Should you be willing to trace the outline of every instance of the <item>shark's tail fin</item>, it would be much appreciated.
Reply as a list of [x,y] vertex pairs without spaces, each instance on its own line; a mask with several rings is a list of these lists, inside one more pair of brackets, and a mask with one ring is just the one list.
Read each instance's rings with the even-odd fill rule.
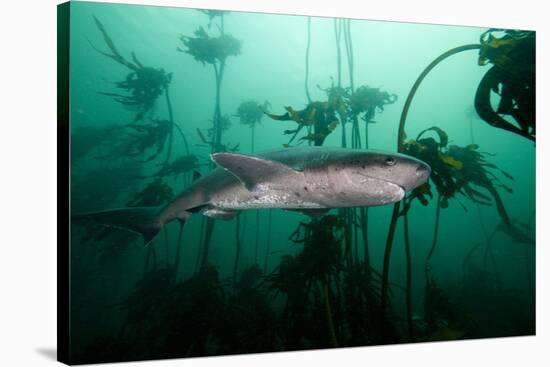
[[158,219],[161,207],[133,207],[127,208],[115,209],[97,212],[77,214],[71,216],[72,221],[78,222],[91,221],[105,226],[119,228],[123,230],[131,231],[143,235],[145,245],[150,243],[160,231],[163,225]]

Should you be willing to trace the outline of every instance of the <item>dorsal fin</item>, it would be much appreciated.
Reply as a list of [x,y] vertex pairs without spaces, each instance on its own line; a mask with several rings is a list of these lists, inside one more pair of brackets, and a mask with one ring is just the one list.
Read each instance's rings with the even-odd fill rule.
[[274,177],[297,173],[297,172],[288,166],[278,162],[261,158],[254,156],[250,156],[232,153],[214,153],[211,157],[214,162],[232,174],[241,181],[248,190],[253,190],[255,186],[259,183],[267,181]]

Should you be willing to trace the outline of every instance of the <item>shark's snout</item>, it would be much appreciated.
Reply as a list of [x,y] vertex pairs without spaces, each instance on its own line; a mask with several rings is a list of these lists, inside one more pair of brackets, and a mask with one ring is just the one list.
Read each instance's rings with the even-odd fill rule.
[[419,178],[419,179],[423,181],[422,183],[424,183],[429,177],[431,173],[431,167],[427,164],[423,162],[420,162],[420,163],[416,170],[416,173]]
[[419,160],[415,160],[414,164],[415,164],[416,168],[405,180],[403,188],[408,192],[425,183],[428,179],[431,173],[431,169],[429,165]]

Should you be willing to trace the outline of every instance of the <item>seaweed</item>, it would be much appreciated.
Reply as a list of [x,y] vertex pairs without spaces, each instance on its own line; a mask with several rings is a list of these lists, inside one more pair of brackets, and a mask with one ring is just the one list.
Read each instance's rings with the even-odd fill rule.
[[217,123],[215,127],[210,127],[212,128],[207,129],[207,136],[210,138],[215,138],[217,131],[225,132],[225,131],[229,130],[232,124],[231,120],[229,115],[223,115],[219,117],[219,121]]
[[[117,102],[130,109],[137,110],[132,122],[125,127],[132,130],[138,134],[129,134],[132,140],[118,147],[123,152],[117,152],[134,157],[142,154],[149,148],[156,148],[156,152],[145,160],[148,161],[154,160],[164,151],[167,142],[165,164],[169,163],[172,152],[174,127],[179,131],[189,155],[189,149],[186,137],[180,127],[175,123],[169,91],[169,86],[172,79],[172,73],[168,73],[162,68],[157,69],[142,64],[134,52],[131,52],[131,61],[122,56],[106,29],[97,17],[93,19],[111,53],[99,50],[90,41],[90,45],[99,53],[130,69],[124,80],[115,83],[116,87],[126,92],[126,94],[104,92],[100,93],[111,97]],[[165,96],[168,113],[168,119],[159,119],[149,116],[156,102],[161,95]]]
[[241,42],[232,36],[227,34],[222,34],[217,37],[210,37],[201,25],[194,33],[194,37],[192,37],[181,35],[180,40],[185,48],[178,47],[178,51],[190,54],[197,61],[204,65],[209,64],[225,63],[226,58],[230,56],[238,56],[241,52]]
[[[203,143],[208,144],[211,149],[211,153],[230,150],[234,151],[238,149],[239,143],[232,148],[222,143],[222,133],[230,127],[230,118],[222,113],[221,108],[221,87],[223,80],[226,65],[226,61],[229,56],[238,56],[241,52],[242,42],[234,37],[225,33],[224,18],[226,12],[213,11],[206,11],[205,14],[209,15],[210,22],[207,24],[209,29],[214,18],[219,18],[218,36],[213,37],[208,34],[202,26],[195,30],[194,37],[182,35],[179,38],[184,48],[177,47],[177,51],[191,55],[196,61],[200,62],[203,66],[207,64],[212,66],[215,78],[215,99],[212,126],[208,131],[208,135],[211,140],[207,140],[199,129],[196,129]],[[202,254],[200,258],[200,264],[201,268],[207,267],[210,242],[214,228],[214,222],[211,218],[203,219],[205,230],[201,236],[201,240]]]
[[268,352],[278,349],[279,328],[276,314],[270,304],[270,300],[264,288],[261,269],[257,265],[253,265],[242,272],[232,295],[227,298],[223,314],[219,319],[213,332],[215,341],[219,346],[219,353],[225,354],[259,352]]
[[200,165],[198,157],[195,155],[192,154],[188,155],[183,155],[178,158],[174,159],[174,161],[168,164],[163,165],[155,175],[158,177],[162,177],[173,176],[177,177],[188,172],[193,172],[198,169]]
[[397,95],[382,91],[378,88],[374,88],[364,85],[356,89],[349,98],[349,105],[352,115],[364,114],[360,118],[367,123],[372,123],[376,111],[380,113],[384,111],[384,106],[390,104],[397,102]]
[[[397,100],[397,96],[383,91],[377,88],[371,88],[365,85],[350,94],[350,88],[341,88],[333,85],[326,89],[319,88],[327,93],[327,101],[321,102],[310,102],[303,110],[296,110],[289,106],[285,107],[287,112],[282,115],[278,115],[266,112],[269,117],[277,121],[293,121],[298,124],[298,128],[284,131],[284,135],[293,135],[287,145],[292,143],[300,131],[305,127],[314,131],[308,130],[307,134],[298,140],[302,141],[310,141],[316,146],[322,145],[327,136],[336,129],[339,124],[345,124],[350,120],[354,127],[352,141],[354,145],[360,146],[360,140],[357,119],[359,115],[365,123],[371,123],[376,111],[383,112],[384,105],[391,104]],[[347,146],[344,132],[343,132],[342,147]]]
[[[441,198],[440,202],[443,207],[448,207],[448,200],[454,198],[458,193],[475,203],[485,205],[490,205],[494,202],[503,221],[509,225],[509,218],[497,188],[501,187],[510,193],[512,189],[503,184],[493,171],[501,172],[507,179],[514,179],[511,175],[486,160],[488,154],[478,151],[478,145],[472,144],[462,147],[455,145],[448,145],[448,137],[444,130],[435,126],[422,131],[415,140],[407,140],[403,146],[403,152],[422,160],[430,165],[432,171],[428,185],[433,184]],[[424,186],[415,189],[411,196],[407,199],[404,208],[404,212],[409,209],[412,200],[418,198],[424,206],[429,202],[424,194],[431,195],[431,191]],[[424,134],[432,130],[438,134],[439,141],[429,137],[423,138]],[[488,194],[482,193],[479,189],[485,190]]]
[[240,147],[240,143],[237,143],[233,145],[218,143],[216,143],[214,139],[208,140],[201,131],[201,130],[197,128],[196,130],[200,140],[201,140],[202,144],[197,144],[197,146],[205,146],[210,147],[212,151],[217,152],[235,152],[239,151]]
[[316,146],[321,146],[326,138],[336,127],[340,123],[334,111],[326,102],[312,102],[306,106],[306,108],[298,111],[289,106],[284,108],[288,111],[282,115],[278,115],[266,113],[272,120],[283,121],[295,121],[299,126],[295,129],[283,131],[285,135],[293,135],[287,145],[291,144],[299,132],[305,127],[314,129],[305,136],[300,138],[299,141],[310,141]]
[[239,117],[239,120],[241,124],[249,126],[253,129],[256,124],[260,124],[265,112],[270,105],[270,103],[266,100],[262,106],[256,101],[252,100],[248,100],[241,103],[238,107],[235,117]]
[[202,9],[198,10],[209,17],[208,29],[209,28],[210,28],[213,21],[216,17],[224,18],[223,17],[223,16],[229,13],[230,13],[230,11],[224,10]]
[[101,92],[99,93],[113,98],[119,103],[129,108],[135,108],[139,110],[134,118],[134,122],[142,120],[147,112],[151,110],[155,102],[167,87],[171,80],[171,74],[167,74],[163,69],[158,70],[150,67],[142,67],[130,73],[126,76],[125,80],[114,83],[117,88],[122,89],[129,94],[123,95],[115,93]]
[[100,127],[89,125],[91,126],[80,126],[72,129],[71,140],[72,141],[71,148],[71,157],[73,161],[78,162],[86,158],[90,157],[92,152],[100,153],[103,147],[106,147],[115,143],[119,137],[121,128],[114,126],[110,126]]
[[[480,82],[475,95],[475,109],[482,120],[495,127],[509,131],[532,141],[536,140],[535,89],[536,70],[535,63],[536,32],[525,31],[489,29],[480,36],[481,49],[479,53],[478,64],[482,66],[490,63],[494,65],[486,73]],[[491,96],[494,93],[499,95],[498,107],[494,109],[491,103]],[[510,116],[515,124],[500,116]]]
[[163,182],[161,178],[157,178],[149,184],[141,191],[135,194],[132,199],[127,202],[125,206],[132,207],[154,207],[169,203],[175,196],[173,190],[167,184]]
[[132,61],[128,60],[121,55],[105,28],[98,18],[94,17],[96,25],[102,34],[105,42],[112,53],[109,53],[99,50],[90,42],[93,48],[100,53],[131,70],[123,81],[116,82],[114,86],[127,92],[129,94],[124,94],[105,92],[100,93],[114,98],[114,100],[128,108],[133,108],[138,110],[133,121],[141,121],[152,108],[155,102],[165,91],[171,81],[172,74],[167,72],[163,69],[157,69],[145,66],[140,62],[134,52],[131,53]]
[[[166,260],[157,255],[159,248],[157,243],[147,246],[143,275],[124,301],[108,308],[108,312],[122,312],[125,316],[117,337],[99,335],[78,351],[78,361],[112,361],[126,359],[159,358],[261,352],[416,341],[459,339],[477,335],[460,305],[431,273],[431,263],[439,242],[439,221],[446,208],[463,198],[476,205],[495,205],[502,220],[489,240],[499,231],[532,249],[534,240],[525,226],[510,222],[500,194],[512,191],[506,181],[514,178],[491,162],[492,154],[481,151],[478,145],[456,146],[442,127],[433,126],[423,130],[413,139],[406,139],[404,127],[407,112],[416,88],[429,70],[449,55],[467,50],[479,49],[480,45],[469,45],[449,51],[431,64],[418,80],[407,100],[400,123],[398,150],[427,162],[433,169],[429,182],[410,193],[402,203],[394,206],[381,273],[371,266],[368,237],[368,212],[366,208],[338,210],[337,215],[325,215],[300,222],[289,237],[293,255],[283,254],[278,264],[270,264],[271,254],[289,249],[272,251],[271,225],[273,213],[270,209],[267,225],[260,228],[260,213],[250,225],[254,230],[245,230],[245,216],[237,216],[234,231],[226,235],[236,243],[232,273],[223,278],[208,260],[215,221],[203,219],[195,273],[187,278],[177,277],[182,250],[183,226],[178,227],[177,241],[169,242],[172,229],[165,229]],[[326,99],[312,101],[309,89],[309,64],[312,23],[308,17],[305,75],[306,106],[300,110],[287,106],[283,115],[268,112],[268,101],[262,106],[253,98],[239,104],[235,115],[221,114],[221,87],[227,58],[240,54],[240,42],[224,34],[224,11],[204,10],[209,19],[208,26],[199,28],[192,37],[180,36],[184,49],[179,49],[202,64],[213,66],[216,92],[213,117],[197,130],[199,146],[206,146],[210,152],[237,151],[241,147],[221,139],[234,118],[251,129],[250,151],[255,152],[255,129],[266,113],[272,120],[295,122],[295,127],[284,132],[291,137],[289,143],[323,145],[329,135],[342,125],[341,147],[368,148],[369,127],[386,107],[397,102],[397,95],[366,85],[355,86],[350,20],[334,20],[337,56],[337,76],[328,88],[318,88],[326,94]],[[115,128],[129,133],[122,144],[98,131],[81,132],[87,144],[78,155],[86,158],[98,147],[113,146],[129,157],[152,161],[168,150],[166,161],[149,163],[154,168],[148,176],[116,161],[110,169],[97,172],[98,177],[80,176],[78,181],[93,186],[96,179],[134,194],[127,197],[106,195],[110,201],[125,202],[127,206],[161,206],[175,197],[169,183],[208,164],[189,152],[185,136],[173,119],[168,92],[170,80],[162,87],[157,69],[145,70],[135,55],[129,60],[123,59],[102,24],[95,20],[110,51],[101,53],[132,70],[124,81],[116,84],[121,93],[107,93],[120,104],[149,112],[160,96],[166,95],[169,119],[156,118],[153,113],[145,112],[131,123]],[[433,202],[436,220],[430,249],[425,261],[424,317],[413,314],[413,258],[416,254],[408,214],[416,201],[425,207]],[[113,268],[136,241],[125,232],[87,227],[75,233],[88,249],[78,249],[77,261],[109,262]],[[504,291],[486,263],[492,254],[486,248],[480,268],[475,262],[480,246],[476,244],[464,260],[464,298],[488,300],[494,294],[504,304],[521,298],[510,290]],[[390,259],[397,220],[402,217],[404,226],[405,286],[389,282]],[[402,317],[392,310],[393,290],[404,291],[405,313]],[[171,157],[174,127],[180,132],[187,151]],[[345,45],[349,85],[342,85],[342,64],[341,39]],[[267,226],[265,259],[260,267],[260,232]],[[88,267],[74,274],[80,281],[91,276],[93,268]],[[255,234],[256,244],[245,247],[244,234]],[[147,179],[146,185],[128,189],[134,178]],[[117,169],[127,170],[120,181],[113,179]],[[219,36],[206,33],[215,24],[220,32]],[[87,259],[84,252],[93,250],[98,255]],[[351,127],[351,140],[346,135],[346,127]],[[503,60],[493,59],[495,66]],[[144,82],[149,78],[158,82]]]
[[147,150],[152,149],[154,150],[153,154],[144,160],[147,161],[151,161],[155,159],[164,151],[165,145],[171,134],[172,128],[172,123],[167,120],[153,120],[148,124],[127,124],[126,127],[136,132],[132,134],[128,134],[129,139],[121,145],[122,154],[132,157],[136,157],[144,154]]

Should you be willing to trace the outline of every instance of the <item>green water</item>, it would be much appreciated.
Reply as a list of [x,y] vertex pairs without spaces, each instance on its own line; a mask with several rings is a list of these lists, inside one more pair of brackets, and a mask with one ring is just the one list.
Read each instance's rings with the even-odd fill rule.
[[[406,262],[402,216],[397,223],[389,271],[389,302],[386,311],[380,311],[380,278],[393,205],[369,208],[367,226],[341,225],[354,212],[330,211],[337,224],[282,210],[250,210],[229,221],[207,221],[197,213],[186,224],[179,242],[179,223],[171,222],[147,248],[138,236],[89,224],[72,226],[71,252],[71,350],[76,361],[87,362],[213,355],[411,342],[407,320],[406,285]],[[70,71],[72,213],[82,213],[143,204],[163,205],[192,182],[194,172],[205,174],[213,167],[208,155],[213,151],[233,149],[244,154],[284,147],[292,136],[283,132],[298,127],[295,121],[277,121],[264,114],[254,127],[242,123],[237,113],[240,103],[253,100],[274,115],[284,115],[286,106],[302,111],[308,103],[305,86],[308,17],[231,12],[213,17],[193,9],[72,2],[71,10]],[[423,130],[435,125],[446,131],[451,146],[478,145],[486,160],[514,177],[512,181],[498,170],[491,171],[513,192],[497,187],[509,218],[528,240],[521,240],[498,228],[503,219],[495,205],[480,205],[458,193],[440,212],[437,245],[430,260],[431,287],[426,287],[425,261],[433,241],[438,196],[432,182],[433,197],[425,207],[415,200],[407,215],[410,241],[412,341],[424,341],[535,334],[534,280],[535,147],[532,141],[486,124],[475,113],[473,102],[478,84],[490,66],[477,66],[478,51],[464,51],[444,61],[426,77],[413,100],[406,124],[407,138],[414,138]],[[395,152],[399,120],[408,92],[421,71],[438,55],[456,46],[477,43],[485,28],[476,28],[350,20],[354,89],[366,85],[398,96],[394,103],[375,109],[374,122],[368,124],[368,148]],[[307,87],[312,101],[327,101],[326,89],[338,83],[336,30],[335,19],[311,17]],[[132,52],[142,66],[162,69],[171,76],[148,108],[124,106],[128,92],[116,86],[133,70],[97,51],[112,53],[93,18],[98,18],[122,57],[136,67]],[[240,53],[226,57],[216,108],[216,76],[222,64],[202,64],[185,51],[180,35],[191,37],[200,26],[213,38],[222,32],[240,41]],[[180,175],[164,175],[147,198],[136,196],[150,185],[163,165],[184,156],[195,156]],[[345,125],[346,145],[365,148],[365,121],[358,119],[358,136],[350,119]],[[351,86],[345,35],[342,29],[340,81],[343,88]],[[330,148],[342,146],[341,121],[321,144]],[[179,127],[155,137],[146,130],[171,120]],[[208,132],[221,115],[231,123],[217,136]],[[305,126],[290,145],[309,145]],[[367,257],[362,232],[368,233]],[[203,247],[211,234],[206,259]],[[240,243],[237,267],[234,261]],[[438,139],[432,131],[425,134]]]

